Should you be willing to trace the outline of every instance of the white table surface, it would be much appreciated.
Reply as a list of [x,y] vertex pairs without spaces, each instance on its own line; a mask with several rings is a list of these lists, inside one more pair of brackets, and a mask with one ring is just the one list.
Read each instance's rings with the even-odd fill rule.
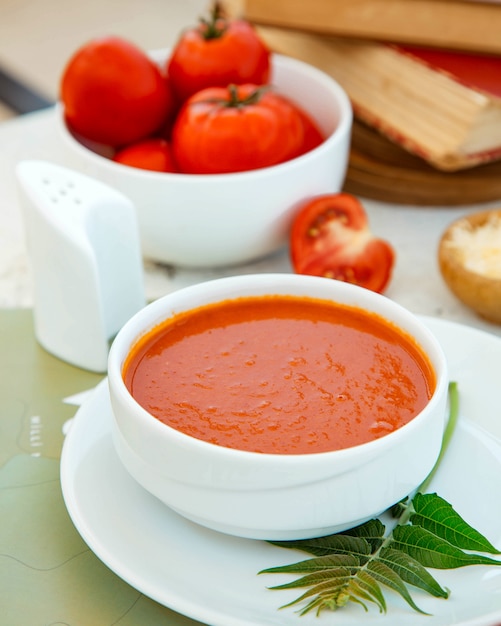
[[[501,336],[501,326],[484,321],[458,301],[442,280],[437,263],[437,248],[441,235],[449,223],[463,215],[484,208],[501,206],[501,201],[460,207],[423,207],[389,204],[361,198],[368,213],[373,232],[391,242],[396,251],[397,259],[392,281],[385,294],[415,313],[440,318],[469,325]],[[15,165],[25,159],[42,159],[64,165],[63,148],[53,125],[54,113],[51,109],[9,120],[0,125],[0,308],[29,307],[33,305],[29,262],[24,243],[24,232],[16,188]],[[155,299],[179,287],[222,276],[260,272],[291,272],[287,249],[278,254],[243,266],[206,270],[195,270],[160,266],[145,261],[146,294],[148,299]]]

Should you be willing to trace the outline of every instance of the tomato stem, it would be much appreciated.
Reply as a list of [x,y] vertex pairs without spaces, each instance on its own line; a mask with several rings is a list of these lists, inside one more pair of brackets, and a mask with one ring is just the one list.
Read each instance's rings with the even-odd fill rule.
[[[241,99],[238,94],[238,86],[231,84],[227,87],[229,95],[229,99],[221,98],[208,98],[203,100],[203,102],[217,104],[224,108],[241,108],[258,103],[264,92],[269,89],[269,85],[262,85],[253,90],[249,95]],[[197,101],[201,103],[201,100]]]
[[226,103],[226,107],[238,107],[250,105],[258,103],[262,96],[264,92],[268,90],[269,86],[265,85],[258,87],[253,91],[245,98],[239,98],[237,86],[233,84],[228,85],[228,90],[230,95],[230,99]]
[[210,14],[210,19],[200,18],[200,21],[202,25],[201,34],[205,40],[217,39],[221,37],[225,32],[227,30],[228,24],[227,18],[222,3],[215,1]]

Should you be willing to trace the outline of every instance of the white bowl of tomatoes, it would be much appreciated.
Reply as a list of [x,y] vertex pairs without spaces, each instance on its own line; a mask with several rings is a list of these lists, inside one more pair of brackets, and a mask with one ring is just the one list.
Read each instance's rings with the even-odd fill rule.
[[[343,184],[348,161],[352,120],[351,104],[343,88],[326,74],[308,64],[277,54],[269,54],[269,70],[265,84],[236,85],[231,88],[238,103],[230,107],[225,103],[216,111],[203,111],[198,117],[191,115],[192,100],[199,97],[200,91],[181,103],[174,92],[174,103],[161,123],[157,121],[138,139],[99,141],[100,137],[85,137],[76,129],[66,97],[56,109],[57,124],[67,150],[67,164],[118,189],[135,203],[144,257],[158,262],[188,267],[216,267],[249,262],[277,251],[287,243],[292,220],[298,205],[313,196],[340,191]],[[132,158],[160,160],[167,171],[154,171],[133,166],[118,157],[132,149]],[[168,83],[168,66],[174,52],[163,50],[148,54]],[[213,106],[220,98],[220,90],[203,97],[197,107]],[[282,107],[283,99],[297,111],[302,123],[299,141],[297,117]],[[167,145],[167,153],[158,153],[158,145]],[[110,118],[108,127],[116,123],[118,114]],[[262,119],[271,118],[271,126],[263,125]],[[215,117],[217,121],[211,127],[206,121]],[[153,78],[153,90],[159,89]],[[158,113],[152,103],[153,116]],[[211,169],[214,163],[222,169]],[[230,85],[223,88],[230,94]]]

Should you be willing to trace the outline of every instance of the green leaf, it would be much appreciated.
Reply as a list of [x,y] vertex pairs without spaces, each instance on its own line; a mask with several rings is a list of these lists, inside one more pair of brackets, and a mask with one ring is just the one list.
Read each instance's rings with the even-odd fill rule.
[[[386,602],[384,596],[378,583],[368,571],[364,570],[360,570],[357,575],[357,579],[351,582],[356,588],[364,591],[371,596],[373,602],[378,605],[381,613],[386,612]],[[363,598],[361,591],[358,595]]]
[[[338,598],[338,608],[349,601],[360,604],[367,612],[368,609],[365,602],[370,602],[377,605],[381,614],[386,611],[386,604],[379,584],[366,572],[362,570],[356,578],[350,580]],[[363,574],[365,579],[360,578]]]
[[307,559],[296,563],[264,569],[258,574],[269,573],[299,573],[306,574],[343,567],[351,568],[359,566],[360,561],[355,555],[347,554],[332,554],[314,558]]
[[343,535],[348,536],[355,536],[364,539],[370,544],[372,554],[382,545],[385,529],[385,527],[379,519],[372,519],[361,525],[357,526],[350,530],[343,531]]
[[367,607],[364,601],[376,604],[381,612],[386,612],[386,603],[380,587],[374,576],[362,568],[355,574],[344,568],[336,568],[317,572],[303,577],[294,581],[273,587],[270,589],[288,589],[302,587],[310,587],[302,595],[280,608],[284,608],[292,606],[313,598],[301,611],[302,615],[316,608],[318,612],[325,608],[333,610],[345,605],[349,601],[361,604],[367,611]]
[[[322,609],[328,609],[333,611],[338,608],[335,601],[329,596],[317,595],[314,599],[309,602],[299,613],[300,617],[304,615],[316,608],[317,609],[316,614],[319,615]],[[279,608],[286,608],[285,606]]]
[[407,496],[392,506],[389,510],[391,517],[396,518],[400,518],[403,513],[407,510],[408,506],[409,497]]
[[421,610],[414,602],[406,586],[398,574],[380,560],[373,560],[368,563],[367,568],[375,579],[400,594],[411,607],[418,612],[425,614],[425,611]]
[[417,493],[412,500],[415,513],[410,518],[411,523],[422,527],[459,548],[495,554],[501,554],[484,536],[469,525],[454,509],[449,503],[435,493],[425,494]]
[[348,579],[340,577],[339,578],[329,579],[321,582],[313,586],[297,598],[279,608],[286,608],[300,603],[313,596],[317,596],[323,600],[321,604],[316,603],[313,606],[311,603],[301,611],[301,614],[308,612],[315,606],[319,609],[322,604],[326,603],[330,609],[335,609],[339,606],[343,606],[349,600],[343,593],[348,584]]
[[[330,595],[326,596],[319,594],[308,603],[299,613],[300,617],[304,615],[316,608],[317,609],[316,614],[319,615],[322,609],[328,609],[333,611],[338,608],[335,601]],[[286,606],[283,606],[279,608],[286,608]]]
[[444,539],[421,527],[408,525],[402,526],[398,525],[393,530],[391,547],[404,552],[408,554],[424,566],[440,569],[449,569],[472,565],[501,565],[501,562],[481,555],[466,553]]
[[442,588],[432,575],[417,561],[407,554],[392,548],[384,548],[379,555],[379,560],[384,563],[403,579],[403,581],[419,588],[436,597],[448,598],[449,594],[448,590]]
[[334,534],[328,536],[317,538],[303,540],[287,541],[271,541],[272,544],[281,547],[297,549],[317,556],[321,556],[331,554],[350,554],[359,557],[362,561],[366,560],[371,553],[371,548],[369,542],[362,537],[351,536],[343,534]]
[[312,587],[325,584],[329,582],[334,586],[340,585],[348,582],[352,573],[351,571],[342,567],[325,570],[320,570],[314,573],[302,577],[287,583],[270,587],[268,588],[277,590],[282,589],[288,589],[306,587]]

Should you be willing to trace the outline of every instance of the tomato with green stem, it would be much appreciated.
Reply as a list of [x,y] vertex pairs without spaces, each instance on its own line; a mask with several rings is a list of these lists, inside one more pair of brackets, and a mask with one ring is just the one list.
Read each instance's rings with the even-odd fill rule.
[[293,103],[267,86],[245,85],[209,88],[197,93],[185,103],[177,118],[172,131],[172,146],[175,160],[182,172],[193,174],[210,174],[239,172],[272,166],[293,158],[299,154],[304,141],[304,127],[302,119]]
[[225,87],[231,83],[238,84],[246,83],[267,84],[270,74],[270,52],[253,27],[248,21],[240,19],[229,19],[225,16],[220,4],[216,2],[212,11],[210,20],[201,20],[198,26],[186,30],[176,44],[167,62],[167,72],[175,94],[181,102],[197,92],[208,87],[220,86]]
[[293,268],[296,273],[326,277],[352,283],[377,292],[383,292],[389,283],[395,261],[395,253],[392,246],[386,241],[374,236],[369,227],[367,215],[362,205],[356,197],[346,193],[320,195],[307,201],[299,208],[292,225],[290,236],[290,251]]

